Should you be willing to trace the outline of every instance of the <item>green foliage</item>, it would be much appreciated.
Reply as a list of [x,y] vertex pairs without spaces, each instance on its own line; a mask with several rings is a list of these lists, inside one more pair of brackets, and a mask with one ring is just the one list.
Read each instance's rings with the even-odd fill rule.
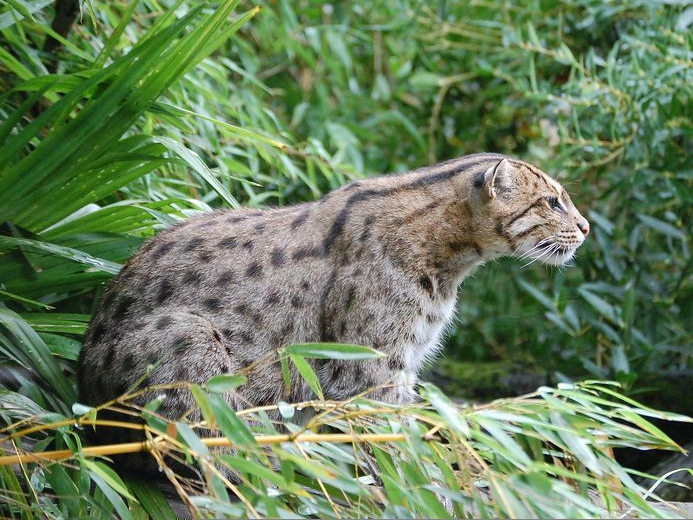
[[[454,404],[433,384],[422,385],[422,403],[405,407],[394,407],[360,398],[341,403],[318,401],[272,406],[233,412],[212,386],[194,392],[207,422],[148,420],[152,451],[194,518],[292,517],[297,516],[390,518],[397,517],[439,518],[460,517],[610,517],[627,511],[640,517],[665,518],[675,512],[643,500],[645,492],[613,458],[612,449],[624,447],[676,449],[675,443],[645,418],[653,417],[690,422],[690,418],[656,412],[618,394],[608,384],[591,382],[554,388],[543,387],[529,395],[476,407]],[[74,453],[68,460],[32,466],[27,497],[12,472],[0,471],[0,482],[5,494],[5,514],[27,519],[34,510],[30,497],[38,497],[38,504],[50,517],[103,515],[134,519],[137,512],[156,518],[175,517],[158,490],[143,479],[132,475],[123,479],[102,461],[84,457],[77,447],[75,427],[99,427],[99,417],[106,408],[137,411],[129,395],[78,416],[65,415],[46,424],[40,420],[48,414],[42,410],[32,417],[33,427],[23,420],[6,429],[17,446],[30,436],[39,439],[37,446],[63,441]],[[174,473],[163,454],[195,464],[201,478],[195,479]],[[235,451],[218,451],[219,438],[203,438],[199,427],[217,425]],[[305,409],[313,416],[304,427],[293,421]],[[283,431],[267,416],[275,411],[283,416]],[[8,410],[7,420],[19,419],[19,413]],[[97,455],[110,456],[109,447],[103,447]]]
[[[533,161],[565,183],[594,230],[572,268],[551,270],[507,260],[485,267],[462,287],[460,321],[448,343],[448,355],[469,363],[518,360],[542,369],[551,379],[614,378],[631,391],[644,390],[647,374],[690,366],[692,274],[688,227],[691,221],[691,53],[690,9],[671,1],[447,2],[386,1],[364,2],[267,2],[260,11],[231,0],[213,5],[181,0],[87,1],[71,30],[62,33],[51,24],[68,2],[15,0],[0,7],[0,359],[3,377],[0,413],[7,424],[22,420],[47,430],[31,434],[36,449],[69,449],[77,453],[69,465],[28,466],[31,496],[7,466],[0,469],[8,517],[80,515],[170,518],[160,496],[145,483],[122,479],[104,463],[80,456],[81,438],[70,413],[86,413],[75,402],[75,364],[84,330],[104,285],[145,239],[160,229],[214,207],[279,205],[313,199],[355,177],[401,170],[468,153],[497,150]],[[505,401],[477,409],[461,409],[431,385],[422,389],[429,405],[397,411],[360,400],[324,410],[317,420],[343,432],[406,434],[406,443],[341,448],[337,445],[284,443],[271,448],[282,470],[277,472],[252,436],[275,433],[273,424],[259,412],[251,432],[218,394],[244,382],[230,374],[191,389],[207,421],[243,448],[237,455],[201,456],[196,426],[178,422],[170,447],[199,459],[208,478],[193,502],[213,515],[443,516],[471,511],[497,516],[606,514],[584,498],[596,489],[608,510],[614,505],[612,494],[644,515],[654,514],[626,473],[608,457],[612,446],[673,447],[669,440],[640,417],[652,413],[610,394],[607,386],[591,385],[540,391],[529,400]],[[291,362],[319,397],[320,385],[307,358],[322,356],[354,359],[372,355],[353,346],[298,345],[285,348],[280,360],[288,378]],[[242,477],[241,486],[226,483],[212,462],[230,467]],[[378,467],[383,484],[379,492],[367,479]],[[277,409],[288,421],[297,408],[282,402]],[[168,431],[151,407],[149,424]],[[439,425],[433,440],[421,436],[431,424]],[[596,393],[610,395],[616,402],[597,401]]]

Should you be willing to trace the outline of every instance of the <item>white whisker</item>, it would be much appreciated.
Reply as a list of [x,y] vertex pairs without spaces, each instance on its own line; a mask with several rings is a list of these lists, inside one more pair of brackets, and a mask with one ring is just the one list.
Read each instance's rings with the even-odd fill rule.
[[541,247],[545,244],[541,243],[537,243],[537,244],[524,253],[517,258],[519,259],[523,259],[529,256],[533,253],[541,249]]
[[544,251],[539,255],[533,258],[529,263],[525,264],[522,268],[523,269],[527,267],[533,263],[545,257],[546,259],[550,258],[553,253],[560,247],[559,244],[552,244]]
[[530,256],[536,252],[548,243],[557,238],[555,236],[551,236],[543,239],[537,242],[534,246],[524,253],[517,258],[521,260]]

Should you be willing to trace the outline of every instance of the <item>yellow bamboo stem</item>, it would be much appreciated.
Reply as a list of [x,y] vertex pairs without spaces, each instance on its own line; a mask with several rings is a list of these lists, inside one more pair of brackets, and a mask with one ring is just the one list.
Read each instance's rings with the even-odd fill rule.
[[[271,435],[255,436],[256,444],[265,445],[279,444],[285,442],[307,442],[311,443],[320,442],[345,443],[379,443],[400,442],[406,439],[405,434],[364,434],[360,435],[344,434],[315,434],[285,435]],[[164,441],[159,438],[152,441],[135,442],[94,446],[83,448],[81,452],[84,456],[106,456],[140,452],[145,451],[151,451],[153,444],[159,444]],[[10,465],[22,463],[48,461],[55,461],[67,459],[75,454],[69,450],[54,450],[41,452],[0,456],[0,466]],[[200,439],[202,443],[208,447],[226,447],[234,445],[229,439],[218,437]]]

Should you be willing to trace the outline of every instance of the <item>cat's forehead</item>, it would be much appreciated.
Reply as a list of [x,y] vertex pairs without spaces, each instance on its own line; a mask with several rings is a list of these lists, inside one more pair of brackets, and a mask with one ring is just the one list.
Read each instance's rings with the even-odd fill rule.
[[560,183],[536,166],[521,160],[513,160],[512,162],[524,175],[536,177],[544,181],[544,183],[549,190],[554,190],[557,196],[561,196],[565,191]]

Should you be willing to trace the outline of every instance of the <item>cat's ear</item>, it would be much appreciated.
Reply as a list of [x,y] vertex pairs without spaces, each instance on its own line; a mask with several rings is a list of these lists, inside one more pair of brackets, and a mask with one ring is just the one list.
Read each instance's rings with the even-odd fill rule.
[[496,197],[498,194],[510,189],[512,184],[511,175],[511,166],[507,158],[502,160],[489,168],[475,179],[473,187],[481,189],[486,196],[491,199]]

